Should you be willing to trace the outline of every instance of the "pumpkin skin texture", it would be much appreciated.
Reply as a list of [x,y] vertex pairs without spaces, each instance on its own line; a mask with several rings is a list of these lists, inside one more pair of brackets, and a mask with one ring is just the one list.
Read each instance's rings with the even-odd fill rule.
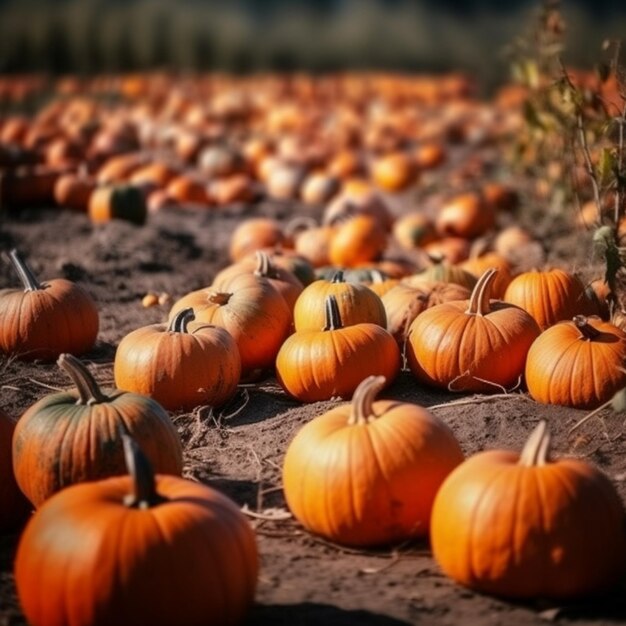
[[451,391],[492,392],[517,385],[524,370],[527,352],[540,331],[532,317],[520,308],[498,301],[489,302],[489,289],[497,270],[491,269],[481,276],[468,301],[448,302],[431,308],[417,316],[410,328],[407,344],[407,356],[410,368],[418,380],[432,386],[446,388]]
[[580,280],[574,275],[560,269],[556,268],[545,271],[534,270],[521,274],[512,280],[504,294],[504,301],[520,307],[527,311],[536,321],[540,328],[544,330],[562,320],[568,320],[577,315],[591,315],[598,313],[586,296],[584,286]]
[[296,301],[294,309],[294,324],[296,332],[308,330],[320,331],[324,326],[326,322],[324,304],[328,296],[332,295],[336,298],[343,326],[349,326],[359,323],[373,323],[385,328],[387,323],[385,310],[380,297],[365,285],[345,281],[343,271],[335,271],[330,281],[319,280],[306,287]]
[[330,294],[325,300],[326,324],[321,330],[308,330],[295,333],[284,342],[276,358],[276,370],[278,381],[286,392],[301,402],[312,402],[337,397],[350,397],[360,382],[369,375],[381,375],[391,382],[398,373],[400,366],[400,351],[392,336],[380,326],[370,323],[361,323],[343,327],[336,298]]
[[120,343],[115,356],[114,373],[116,386],[120,389],[150,396],[169,410],[181,409],[190,410],[199,405],[221,406],[234,395],[241,375],[241,361],[236,342],[225,329],[207,324],[187,324],[194,318],[193,309],[183,309],[174,317],[169,325],[157,324],[138,329],[125,336]]
[[[258,558],[254,534],[238,508],[229,498],[206,486],[174,476],[154,475],[145,460],[134,460],[130,475],[73,486],[55,495],[38,511],[27,526],[19,543],[15,565],[16,584],[21,605],[31,626],[109,626],[113,624],[143,626],[234,626],[241,622],[254,596],[258,571]],[[47,593],[40,593],[44,584]]]
[[393,543],[428,534],[432,504],[436,493],[443,480],[463,459],[463,454],[453,434],[444,423],[417,405],[385,400],[373,402],[375,395],[385,384],[384,377],[370,376],[361,383],[354,394],[352,403],[339,406],[307,423],[298,433],[287,449],[283,469],[283,483],[286,500],[293,514],[309,531],[341,544],[360,547]]
[[626,334],[612,323],[577,315],[572,321],[559,323],[545,330],[530,347],[526,365],[526,382],[531,395],[537,402],[592,409],[596,408],[611,399],[614,394],[626,385],[626,374],[622,369],[626,360]]
[[15,427],[15,422],[0,410],[0,534],[16,530],[27,518],[32,507],[20,490],[15,480],[12,461],[12,438]]
[[455,469],[444,482],[435,499],[431,521],[431,545],[434,556],[444,573],[459,583],[478,591],[507,597],[523,599],[542,597],[565,599],[602,591],[617,582],[624,568],[626,553],[624,534],[624,510],[620,499],[609,479],[599,470],[582,460],[565,458],[551,462],[548,455],[550,440],[544,422],[540,422],[521,453],[496,450],[479,453]]
[[496,214],[493,205],[484,201],[480,194],[473,193],[467,193],[455,197],[442,207],[436,219],[436,227],[441,236],[455,236],[469,239],[477,237],[494,227]]
[[123,474],[125,470],[123,450],[117,429],[123,428],[141,442],[151,462],[164,473],[181,475],[182,469],[182,446],[177,432],[165,410],[153,400],[144,396],[117,390],[108,396],[104,395],[85,366],[74,356],[63,354],[57,362],[75,382],[77,390],[51,394],[43,398],[28,409],[17,423],[13,439],[13,466],[18,486],[36,508],[54,493],[72,484]]
[[292,314],[283,297],[271,284],[267,279],[248,274],[242,274],[204,289],[191,292],[175,303],[170,313],[170,319],[183,308],[193,308],[197,321],[215,325],[226,329],[236,341],[240,354],[243,373],[247,374],[255,370],[271,367],[282,343],[289,333],[292,322]]
[[65,279],[55,279],[40,283],[16,251],[12,250],[9,255],[10,259],[24,286],[24,290],[12,289],[0,290],[0,352],[18,357],[24,360],[39,360],[52,361],[64,352],[79,355],[90,350],[96,341],[99,327],[99,318],[96,306],[92,298],[82,287]]
[[483,255],[471,258],[460,264],[460,267],[472,274],[477,278],[488,269],[493,267],[499,270],[494,280],[492,287],[492,297],[495,299],[503,299],[506,289],[512,280],[511,270],[508,261],[497,253],[490,252]]
[[329,246],[329,259],[332,264],[339,266],[354,267],[375,260],[381,256],[387,245],[387,239],[386,232],[377,218],[363,214],[349,218],[337,227]]

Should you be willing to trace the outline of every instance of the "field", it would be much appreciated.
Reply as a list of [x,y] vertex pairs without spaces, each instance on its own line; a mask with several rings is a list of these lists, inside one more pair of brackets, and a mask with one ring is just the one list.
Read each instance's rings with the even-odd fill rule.
[[[603,597],[562,603],[546,600],[511,602],[466,590],[445,577],[433,559],[427,541],[410,542],[382,549],[364,550],[344,548],[310,534],[289,516],[281,488],[284,452],[300,426],[339,403],[336,399],[303,404],[288,397],[270,371],[257,380],[241,384],[235,396],[219,410],[203,406],[191,412],[170,413],[184,445],[184,476],[220,489],[242,507],[255,529],[262,563],[255,603],[245,624],[335,625],[470,624],[531,625],[552,621],[592,625],[626,621],[626,581]],[[41,279],[63,277],[81,284],[95,299],[100,316],[100,330],[95,347],[82,357],[103,387],[113,387],[113,361],[118,342],[134,328],[166,320],[170,305],[142,306],[142,298],[149,292],[169,294],[174,301],[192,290],[210,285],[214,276],[229,263],[228,252],[232,232],[244,219],[261,216],[276,218],[284,226],[297,216],[321,220],[326,204],[268,197],[210,207],[166,206],[150,212],[143,226],[121,219],[95,225],[86,213],[50,206],[5,208],[0,227],[1,250],[18,249]],[[519,449],[538,420],[547,419],[554,435],[554,457],[569,454],[585,458],[606,472],[626,500],[626,466],[623,416],[605,412],[571,438],[567,431],[588,411],[536,403],[524,390],[493,394],[454,394],[420,385],[409,371],[403,370],[382,396],[426,406],[452,428],[466,456],[488,448]],[[535,196],[531,179],[512,175],[503,160],[502,145],[485,137],[479,128],[462,138],[447,139],[445,165],[426,172],[402,190],[381,192],[395,218],[414,208],[433,213],[451,190],[478,186],[485,179],[503,181],[519,198],[518,207],[498,212],[497,229],[519,223],[541,242],[546,264],[577,271],[585,283],[602,274],[601,262],[591,258],[591,232],[575,227],[576,210],[572,205],[553,215]],[[4,358],[0,364],[0,405],[10,416],[19,417],[31,404],[54,390],[68,388],[68,381],[54,364]],[[0,626],[26,624],[17,602],[12,575],[12,562],[19,535],[0,537]],[[395,244],[391,243],[387,255],[405,257],[420,266],[424,258]],[[17,286],[17,280],[8,262],[0,264],[0,286]],[[527,269],[542,253],[530,247],[518,260],[518,269]],[[472,163],[477,164],[478,175],[471,177]],[[460,170],[462,183],[452,182]]]

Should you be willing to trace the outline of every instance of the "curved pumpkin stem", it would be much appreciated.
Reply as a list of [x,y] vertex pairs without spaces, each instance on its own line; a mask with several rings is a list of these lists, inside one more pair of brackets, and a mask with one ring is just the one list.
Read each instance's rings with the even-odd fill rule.
[[342,270],[337,270],[333,275],[330,282],[333,284],[341,283],[345,282],[344,275],[344,271]]
[[254,275],[263,277],[272,278],[276,278],[277,274],[275,266],[271,262],[269,255],[263,251],[257,250],[255,254],[257,262],[257,266],[254,272]]
[[374,421],[376,418],[373,413],[373,403],[375,398],[386,383],[386,378],[383,376],[376,376],[372,375],[364,379],[358,386],[353,394],[350,417],[348,421],[349,425],[367,424]]
[[343,326],[337,301],[334,295],[330,295],[326,297],[325,304],[325,325],[323,329],[325,331],[337,330],[343,328]]
[[170,323],[167,330],[170,332],[188,333],[187,327],[189,322],[194,320],[195,316],[193,308],[187,308],[183,309],[176,314]]
[[487,314],[491,311],[490,304],[491,285],[498,270],[495,268],[490,268],[484,272],[478,280],[471,294],[468,307],[465,314],[482,316]]
[[92,375],[83,363],[79,359],[72,355],[67,353],[62,353],[57,360],[57,365],[70,377],[76,386],[79,394],[78,404],[85,405],[92,405],[108,402],[108,397],[103,394],[98,384]]
[[580,338],[591,341],[598,338],[601,334],[601,332],[594,328],[589,322],[587,317],[583,315],[578,315],[573,318],[574,323],[580,332]]
[[167,499],[159,494],[156,489],[156,484],[153,470],[149,461],[136,442],[136,441],[126,434],[121,434],[123,443],[126,466],[132,480],[133,486],[133,493],[127,495],[124,499],[124,505],[130,508],[135,508],[145,510],[167,501]]
[[9,253],[9,258],[24,287],[24,291],[27,292],[34,291],[42,289],[41,285],[36,277],[30,268],[19,254],[16,249],[12,249]]
[[211,292],[208,296],[209,302],[222,306],[228,303],[232,295],[232,294],[224,292]]
[[526,442],[520,455],[519,464],[528,467],[534,467],[546,465],[550,462],[549,456],[551,440],[551,435],[547,427],[547,422],[542,419],[532,432]]

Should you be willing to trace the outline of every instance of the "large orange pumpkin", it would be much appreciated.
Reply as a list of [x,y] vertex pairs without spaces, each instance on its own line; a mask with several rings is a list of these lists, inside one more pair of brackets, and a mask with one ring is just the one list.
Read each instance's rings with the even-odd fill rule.
[[292,335],[283,343],[276,358],[276,371],[278,380],[287,393],[301,401],[310,402],[329,399],[336,396],[350,397],[362,379],[370,375],[382,375],[390,382],[395,378],[400,366],[400,355],[398,347],[392,336],[380,326],[372,323],[360,323],[349,326],[343,325],[336,297],[330,294],[325,301],[325,325],[317,330],[303,330]]
[[527,352],[540,331],[532,317],[520,308],[498,301],[489,302],[490,288],[497,270],[491,269],[484,273],[476,284],[469,301],[448,302],[433,307],[417,316],[410,328],[407,345],[407,355],[410,368],[418,380],[431,385],[459,391],[490,392],[515,386],[524,372]]
[[553,461],[549,457],[550,436],[543,420],[531,435],[521,453],[497,450],[480,452],[455,469],[444,482],[435,499],[431,522],[431,544],[435,558],[444,572],[456,581],[477,591],[515,598],[550,597],[560,599],[577,598],[584,594],[600,592],[618,581],[626,563],[623,503],[608,478],[592,465],[582,460],[564,458]]
[[35,506],[39,506],[54,493],[72,484],[122,474],[124,470],[124,459],[118,429],[122,427],[140,441],[152,463],[164,473],[180,474],[182,470],[182,447],[178,434],[167,413],[158,403],[148,397],[116,390],[108,395],[104,395],[86,367],[75,357],[63,353],[57,363],[73,380],[77,388],[73,391],[49,394],[30,407],[17,423],[13,439],[13,462],[16,480],[22,491]]
[[91,349],[95,343],[99,327],[99,318],[96,306],[92,298],[82,287],[65,279],[55,279],[41,283],[15,249],[8,255],[23,285],[23,290],[13,289],[0,290],[0,352],[28,360],[40,359],[51,361],[58,357],[61,353],[66,352],[79,355]]
[[283,469],[283,485],[288,506],[297,519],[310,531],[342,544],[357,546],[367,546],[397,542],[428,534],[432,504],[436,493],[443,480],[463,459],[463,454],[453,434],[445,424],[420,406],[388,400],[373,401],[385,383],[385,377],[371,376],[362,381],[354,393],[352,403],[339,406],[313,419],[300,430],[287,449]]
[[172,410],[179,409],[190,410],[199,405],[221,406],[234,395],[241,375],[241,361],[236,342],[225,329],[204,323],[189,324],[194,318],[193,309],[182,309],[172,319],[169,325],[155,324],[132,331],[121,340],[115,355],[114,372],[116,386],[120,389],[150,396],[166,408]]
[[15,563],[15,579],[21,605],[31,626],[104,626],[119,625],[184,626],[234,626],[241,622],[254,596],[258,571],[258,558],[254,534],[238,507],[224,495],[204,485],[174,476],[154,475],[148,460],[124,437],[129,475],[72,486],[55,495],[33,517],[21,537]]
[[529,351],[526,366],[526,381],[531,396],[538,402],[584,408],[595,408],[607,401],[619,390],[626,386],[626,373],[623,368],[626,361],[626,334],[611,323],[576,315],[572,321],[566,321],[548,328],[533,343]]

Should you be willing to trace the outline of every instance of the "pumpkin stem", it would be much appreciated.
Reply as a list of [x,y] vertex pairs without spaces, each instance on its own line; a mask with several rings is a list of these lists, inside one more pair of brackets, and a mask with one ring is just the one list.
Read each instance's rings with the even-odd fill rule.
[[490,268],[484,272],[478,280],[471,294],[466,314],[482,316],[487,314],[491,311],[490,304],[490,296],[492,283],[498,270],[495,268]]
[[232,294],[224,292],[211,292],[208,296],[209,303],[210,302],[221,306],[227,304],[230,299]]
[[442,265],[445,260],[445,255],[440,252],[432,253],[426,253],[426,255],[428,259],[432,265]]
[[350,417],[348,421],[348,425],[360,425],[367,424],[374,421],[376,417],[373,413],[373,403],[376,396],[387,382],[385,376],[376,376],[372,375],[364,379],[355,390],[352,400]]
[[35,291],[43,288],[30,268],[19,254],[16,249],[12,249],[9,253],[9,258],[20,279],[23,284],[25,292]]
[[270,278],[276,278],[277,276],[276,269],[272,263],[268,254],[263,251],[257,250],[255,254],[257,262],[257,266],[254,272],[255,275],[258,276]]
[[343,326],[337,301],[335,295],[330,295],[326,297],[325,304],[325,322],[324,331],[337,330],[343,328]]
[[148,459],[134,439],[126,434],[121,434],[123,443],[126,466],[132,480],[133,486],[133,493],[127,495],[124,499],[124,505],[130,508],[135,508],[145,510],[162,503],[168,500],[157,492],[154,472]]
[[372,269],[371,272],[372,284],[381,284],[385,282],[386,280],[386,276],[378,269]]
[[194,320],[195,316],[193,308],[186,308],[178,312],[169,324],[168,328],[168,332],[188,333],[187,327],[189,322]]
[[67,353],[62,353],[57,360],[57,365],[70,377],[76,386],[79,394],[79,399],[77,403],[83,405],[90,405],[104,403],[109,400],[102,392],[98,384],[88,369],[79,359],[72,355]]
[[580,332],[580,338],[591,341],[598,338],[602,333],[596,329],[588,322],[588,318],[583,315],[578,315],[573,318],[574,323]]
[[522,450],[520,457],[519,464],[523,466],[530,467],[542,466],[549,463],[549,456],[551,440],[551,435],[548,429],[546,420],[541,420],[532,432],[525,444]]
[[345,282],[343,270],[337,270],[333,275],[331,281],[330,281],[332,284],[341,283]]

